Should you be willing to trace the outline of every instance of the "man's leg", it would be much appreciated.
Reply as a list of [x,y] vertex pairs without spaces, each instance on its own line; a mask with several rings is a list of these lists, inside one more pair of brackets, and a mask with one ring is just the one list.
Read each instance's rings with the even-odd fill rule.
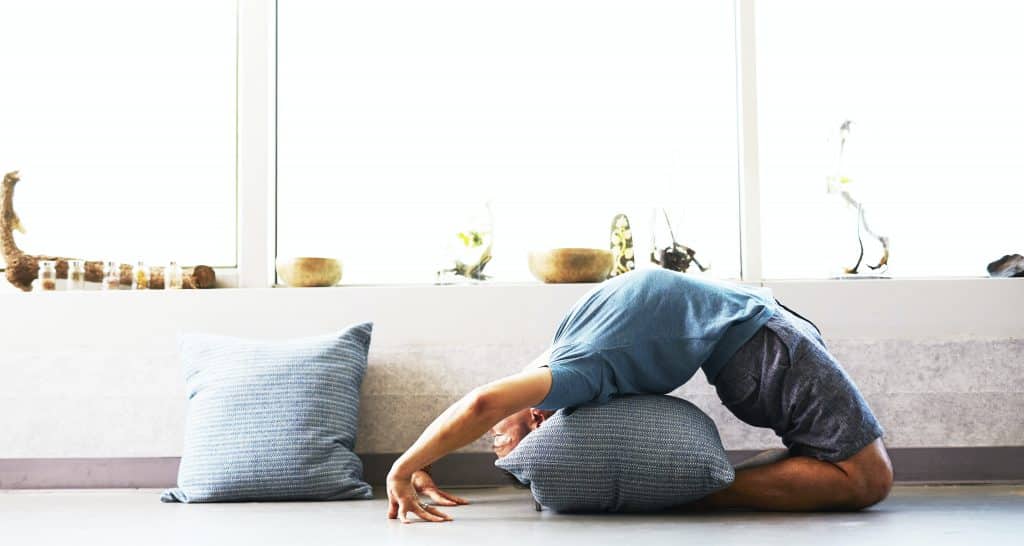
[[696,507],[703,509],[727,509],[732,508],[777,511],[857,510],[876,504],[885,498],[891,489],[893,476],[891,464],[881,439],[876,440],[848,459],[835,463],[799,456],[786,458],[779,461],[738,470],[735,481],[731,486],[700,501]]
[[763,451],[754,456],[744,460],[733,467],[737,471],[762,466],[780,461],[792,456],[789,450],[784,448],[776,448]]

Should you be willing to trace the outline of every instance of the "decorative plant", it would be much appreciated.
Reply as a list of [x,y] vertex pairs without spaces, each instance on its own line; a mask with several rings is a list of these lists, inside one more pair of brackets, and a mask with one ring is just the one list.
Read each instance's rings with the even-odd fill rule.
[[489,203],[485,205],[486,213],[483,218],[474,218],[468,222],[473,227],[456,232],[452,246],[452,251],[454,255],[452,267],[446,268],[436,272],[439,283],[446,274],[450,274],[472,280],[487,280],[489,277],[483,273],[483,269],[492,260],[492,249],[493,239],[491,231],[492,221],[492,216]]
[[678,243],[675,236],[666,210],[662,209],[667,228],[671,239],[671,245],[659,249],[655,243],[654,230],[652,226],[652,236],[650,260],[663,268],[679,272],[686,272],[691,265],[696,265],[701,272],[707,271],[711,267],[702,265],[696,258],[696,251],[688,246]]
[[857,233],[857,240],[859,247],[859,254],[855,264],[851,267],[843,268],[846,274],[858,274],[864,258],[864,248],[863,233],[865,233],[880,243],[882,250],[882,255],[875,265],[867,264],[868,268],[874,271],[883,272],[887,269],[889,257],[890,239],[886,236],[879,235],[871,229],[867,221],[865,208],[862,202],[855,199],[851,193],[852,179],[844,174],[844,156],[852,122],[846,119],[841,125],[839,131],[839,147],[834,175],[826,177],[828,194],[839,194],[845,204],[856,211]]
[[466,264],[460,259],[456,259],[454,267],[452,271],[457,275],[476,280],[487,280],[487,276],[483,274],[483,269],[492,258],[490,237],[479,231],[472,230],[458,233],[457,236],[467,251],[464,255],[469,256],[479,256],[475,259]]

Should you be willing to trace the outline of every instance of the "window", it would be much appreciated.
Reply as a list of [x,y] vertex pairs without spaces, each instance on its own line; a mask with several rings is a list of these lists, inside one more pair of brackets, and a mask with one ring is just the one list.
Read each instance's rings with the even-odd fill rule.
[[[333,256],[344,261],[344,284],[430,283],[465,250],[457,234],[474,230],[493,235],[493,259],[483,272],[498,282],[532,281],[526,254],[535,248],[608,246],[610,221],[618,213],[629,214],[639,266],[669,239],[661,211],[667,209],[678,242],[694,248],[711,277],[736,278],[740,273],[735,7],[732,2],[529,0],[512,5],[457,0],[207,1],[54,0],[46,3],[8,2],[1,5],[0,173],[21,170],[15,205],[29,232],[16,238],[26,252],[117,260],[236,266],[239,235],[257,249],[271,246],[259,232],[274,232],[278,256]],[[736,5],[755,10],[759,172],[761,240],[748,270],[772,279],[833,277],[858,261],[858,210],[843,201],[842,190],[864,207],[866,225],[891,243],[887,276],[981,276],[988,262],[1022,249],[1016,220],[1024,206],[1024,66],[1017,57],[1024,40],[1014,25],[1024,16],[1020,3],[992,0],[973,2],[780,0]],[[242,217],[259,228],[237,233],[236,122],[238,28],[244,28],[248,81],[262,98],[264,66],[271,100],[253,99],[242,130],[277,116],[275,158],[250,149],[244,162],[276,163],[276,202],[255,198]],[[249,252],[244,285],[264,286],[270,251]],[[865,247],[861,274],[881,258],[879,244],[860,226]],[[240,181],[254,195],[269,196],[268,178],[256,180]],[[263,55],[277,45],[277,83]],[[263,36],[276,15],[277,35]],[[252,129],[247,142],[265,140]]]
[[24,251],[128,262],[136,260],[229,266],[235,265],[235,102],[236,31],[235,2],[227,0],[179,0],[175,2],[140,2],[132,0],[62,0],[43,2],[5,2],[1,4],[0,69],[0,172],[20,170],[22,181],[17,186],[15,206],[28,231],[16,239]]
[[[858,252],[854,211],[841,203],[839,195],[826,193],[826,177],[835,176],[839,129],[844,120],[852,120],[842,171],[852,196],[863,203],[870,229],[891,238],[890,276],[985,275],[985,265],[1001,255],[1021,251],[1020,213],[1024,206],[1024,106],[1024,65],[1019,61],[1024,39],[1018,28],[1024,17],[1024,6],[1011,1],[941,2],[847,2],[815,0],[782,0],[757,3],[757,62],[764,242],[763,258],[766,277],[819,277],[833,275],[855,262]],[[865,260],[877,260],[878,247],[869,241]]]
[[565,0],[499,4],[468,1],[280,2],[278,45],[278,255],[334,256],[343,259],[346,283],[430,282],[449,261],[455,233],[486,222],[488,202],[493,220],[494,258],[484,271],[501,281],[531,281],[526,258],[529,249],[569,246],[608,247],[608,229],[616,212],[630,214],[637,253],[645,263],[652,230],[659,230],[658,246],[668,244],[663,224],[651,224],[652,212],[667,207],[678,241],[694,248],[716,277],[739,276],[734,13],[731,3],[658,1],[624,2]]

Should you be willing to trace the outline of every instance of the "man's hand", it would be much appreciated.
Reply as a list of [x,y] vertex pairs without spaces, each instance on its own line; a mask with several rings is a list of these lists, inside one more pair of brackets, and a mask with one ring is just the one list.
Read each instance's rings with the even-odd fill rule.
[[388,519],[400,518],[403,523],[412,523],[407,514],[413,513],[425,521],[434,522],[452,521],[451,517],[434,507],[421,503],[411,476],[407,477],[389,474],[387,478],[387,491],[389,500]]
[[[413,480],[413,475],[419,470],[449,453],[476,440],[502,419],[518,411],[541,402],[550,391],[552,378],[549,368],[540,368],[527,371],[496,381],[475,389],[447,409],[434,420],[406,452],[396,460],[387,479],[389,506],[387,514],[390,519],[402,518],[403,523],[409,523],[408,514],[413,513],[426,521],[438,522],[452,520],[449,516],[433,507],[421,504]],[[450,495],[444,494],[444,498],[457,503]]]
[[453,506],[469,504],[469,501],[446,492],[438,488],[428,472],[421,470],[416,472],[412,476],[412,483],[417,493],[428,496],[435,504],[446,506]]

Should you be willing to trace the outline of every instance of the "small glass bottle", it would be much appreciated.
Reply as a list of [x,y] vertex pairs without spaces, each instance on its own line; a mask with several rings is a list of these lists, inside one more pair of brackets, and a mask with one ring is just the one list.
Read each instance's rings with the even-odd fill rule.
[[81,260],[68,260],[68,281],[67,290],[85,290],[85,275],[84,262]]
[[42,290],[47,291],[52,291],[56,290],[56,262],[48,260],[43,260],[38,263],[39,270],[38,273]]
[[171,261],[165,270],[164,276],[165,282],[165,287],[168,289],[182,289],[183,285],[183,274],[182,269],[175,261]]
[[132,287],[137,290],[141,290],[148,289],[149,279],[149,273],[143,262],[139,261],[133,271],[133,278]]
[[103,287],[106,290],[120,290],[120,272],[121,268],[119,263],[114,261],[107,261],[104,272]]

